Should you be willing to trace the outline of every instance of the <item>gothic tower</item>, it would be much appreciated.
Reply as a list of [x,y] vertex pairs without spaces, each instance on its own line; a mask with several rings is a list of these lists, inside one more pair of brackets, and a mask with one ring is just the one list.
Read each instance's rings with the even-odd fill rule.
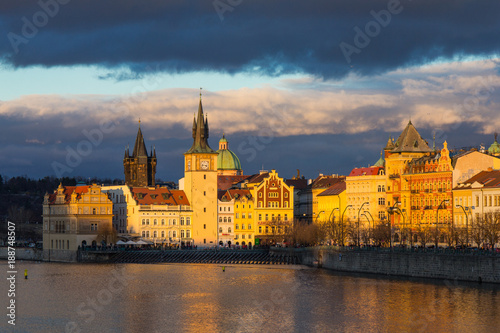
[[196,245],[203,246],[213,246],[217,244],[217,161],[218,153],[210,147],[207,140],[209,136],[208,119],[204,117],[201,96],[197,115],[194,119],[192,129],[193,145],[185,154],[185,168],[183,189],[190,203],[193,213],[193,238]]
[[130,155],[129,148],[126,148],[123,162],[124,166],[125,181],[126,185],[133,187],[140,187],[155,186],[155,177],[157,160],[156,157],[156,152],[153,147],[149,157],[147,151],[140,126],[140,120],[139,123],[139,127],[132,155]]

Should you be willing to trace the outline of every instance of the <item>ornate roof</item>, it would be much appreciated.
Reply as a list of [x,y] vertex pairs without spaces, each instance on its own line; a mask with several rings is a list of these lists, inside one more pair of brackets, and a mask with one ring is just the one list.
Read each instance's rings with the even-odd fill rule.
[[432,150],[424,139],[420,135],[413,125],[410,120],[408,124],[394,144],[395,148],[391,150],[392,153],[411,152],[416,152],[420,153],[425,152],[431,152]]

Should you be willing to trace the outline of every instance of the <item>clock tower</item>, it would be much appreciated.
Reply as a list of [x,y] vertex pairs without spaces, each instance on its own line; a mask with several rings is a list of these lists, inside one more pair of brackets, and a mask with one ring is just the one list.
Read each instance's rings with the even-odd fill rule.
[[195,245],[202,246],[212,246],[217,245],[217,161],[218,153],[210,148],[207,140],[209,136],[208,119],[204,117],[201,96],[197,116],[194,118],[192,131],[193,143],[192,147],[185,153],[184,190],[193,211],[193,233],[192,237]]

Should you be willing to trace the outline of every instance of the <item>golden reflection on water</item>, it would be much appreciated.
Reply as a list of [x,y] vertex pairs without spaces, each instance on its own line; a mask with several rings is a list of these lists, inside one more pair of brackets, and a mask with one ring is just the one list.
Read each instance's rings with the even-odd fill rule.
[[[84,332],[275,332],[494,332],[500,327],[500,295],[498,286],[435,281],[380,278],[376,276],[354,276],[295,266],[226,266],[225,273],[218,265],[86,265],[45,263],[39,264],[23,262],[18,269],[21,273],[26,267],[30,273],[29,280],[17,280],[17,300],[20,332],[64,332],[67,323],[73,323]],[[109,292],[109,284],[117,270],[122,273],[126,282],[122,289],[112,294],[109,303],[102,306],[90,316],[92,308],[88,303]],[[5,321],[0,324],[0,332],[6,331]],[[7,290],[4,278],[0,288]]]

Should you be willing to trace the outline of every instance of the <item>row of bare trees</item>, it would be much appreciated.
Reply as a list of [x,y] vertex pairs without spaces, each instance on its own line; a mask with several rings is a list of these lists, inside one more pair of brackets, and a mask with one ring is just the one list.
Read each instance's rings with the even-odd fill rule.
[[463,226],[458,227],[451,224],[442,225],[428,224],[419,223],[397,227],[392,227],[388,221],[376,222],[368,227],[363,224],[358,227],[357,221],[346,219],[343,223],[335,219],[321,223],[315,223],[311,224],[296,222],[285,228],[276,228],[270,237],[271,243],[285,243],[293,245],[311,246],[321,244],[352,245],[366,244],[381,246],[389,246],[393,243],[424,246],[432,244],[436,246],[440,245],[468,247],[466,246],[490,247],[500,243],[500,212],[487,214],[481,218],[477,218],[470,222],[467,227]]

